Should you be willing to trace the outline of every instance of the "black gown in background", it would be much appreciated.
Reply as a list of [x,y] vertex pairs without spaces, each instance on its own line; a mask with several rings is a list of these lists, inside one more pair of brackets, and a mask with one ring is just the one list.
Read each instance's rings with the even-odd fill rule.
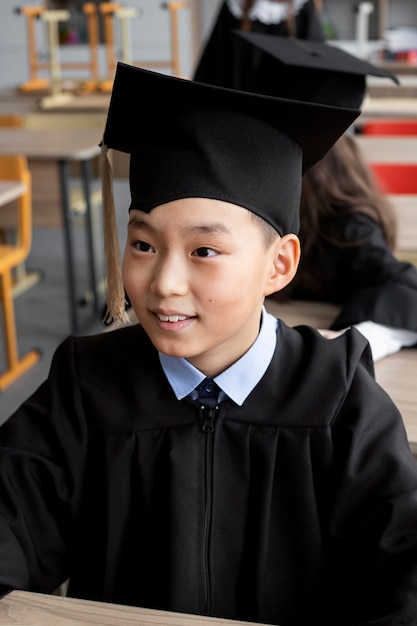
[[[250,91],[253,87],[253,82],[262,53],[253,47],[242,44],[233,34],[233,29],[240,29],[240,19],[235,18],[227,6],[227,2],[223,2],[216,20],[202,52],[193,76],[193,80],[219,86]],[[312,0],[308,0],[295,16],[297,38],[324,42],[325,38],[320,20]],[[287,22],[283,21],[277,24],[265,24],[255,19],[251,24],[251,31],[282,36],[288,36]]]
[[[323,226],[322,231],[327,233],[327,237],[321,236],[314,249],[306,259],[301,258],[301,262],[296,279],[290,286],[289,292],[294,299],[322,301],[342,305],[341,312],[331,325],[332,329],[341,329],[368,320],[385,326],[417,332],[417,268],[410,263],[397,259],[386,244],[381,228],[369,217],[362,213],[350,213],[340,207],[340,217],[334,221],[332,229]],[[315,284],[305,278],[304,266],[312,270],[317,279]],[[284,297],[285,291],[277,296]]]
[[279,322],[277,348],[267,372],[241,408],[226,400],[215,410],[204,410],[189,398],[178,402],[161,368],[157,353],[139,325],[91,337],[67,338],[55,353],[48,380],[0,429],[0,585],[49,592],[69,577],[69,594],[79,597],[192,613],[285,625],[417,624],[417,465],[410,451],[401,417],[386,393],[374,382],[370,352],[363,337],[355,329],[330,342],[308,326],[292,329]]

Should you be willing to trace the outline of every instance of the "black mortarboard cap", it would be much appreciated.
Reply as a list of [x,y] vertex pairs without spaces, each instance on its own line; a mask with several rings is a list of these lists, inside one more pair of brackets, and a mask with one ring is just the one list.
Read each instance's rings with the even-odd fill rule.
[[360,108],[366,92],[366,75],[389,78],[398,84],[398,79],[394,74],[357,57],[331,44],[254,32],[246,32],[235,30],[234,35],[242,40],[242,45],[250,45],[262,53],[257,70],[252,76],[251,91],[278,97],[352,108]]
[[102,146],[131,154],[130,169],[131,208],[149,212],[157,206],[184,197],[205,197],[237,204],[257,214],[273,226],[280,235],[298,232],[302,173],[321,158],[352,123],[361,111],[282,99],[218,87],[169,76],[122,63],[117,66]]
[[119,63],[117,67],[103,142],[108,147],[131,154],[130,181],[132,196],[131,207],[148,212],[157,205],[184,197],[209,197],[241,205],[258,214],[271,224],[281,235],[298,230],[299,181],[301,174],[323,156],[358,115],[359,111],[286,100],[198,83]]

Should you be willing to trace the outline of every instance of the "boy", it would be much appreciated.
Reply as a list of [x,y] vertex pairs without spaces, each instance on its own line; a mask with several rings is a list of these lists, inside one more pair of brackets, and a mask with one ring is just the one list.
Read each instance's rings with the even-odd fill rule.
[[[0,582],[7,588],[51,590],[69,577],[69,595],[178,611],[278,624],[412,624],[417,622],[417,469],[398,410],[374,380],[368,343],[355,329],[330,342],[308,326],[292,329],[264,312],[263,298],[292,281],[299,260],[298,207],[302,171],[321,158],[359,112],[236,92],[164,76],[118,64],[103,145],[131,153],[130,182],[132,200],[123,267],[123,282],[140,324],[96,336],[67,339],[56,351],[48,380],[0,429]],[[111,316],[121,315],[120,295],[109,299]]]

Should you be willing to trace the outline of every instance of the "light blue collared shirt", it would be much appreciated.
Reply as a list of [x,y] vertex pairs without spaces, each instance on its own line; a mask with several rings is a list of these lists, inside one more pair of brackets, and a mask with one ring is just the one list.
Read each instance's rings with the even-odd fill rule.
[[[266,311],[264,306],[262,310],[261,327],[257,339],[247,352],[237,361],[227,369],[213,379],[220,389],[219,402],[227,396],[234,401],[237,405],[241,406],[263,376],[271,361],[276,345],[276,332],[278,324],[277,319]],[[191,393],[195,400],[197,396],[196,388],[204,380],[205,375],[184,358],[171,357],[159,352],[160,361],[165,374],[176,396],[180,400]]]

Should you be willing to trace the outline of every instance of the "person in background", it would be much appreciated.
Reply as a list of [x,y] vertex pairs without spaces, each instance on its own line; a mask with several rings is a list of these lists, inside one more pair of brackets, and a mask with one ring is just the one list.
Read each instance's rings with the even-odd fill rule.
[[[261,96],[197,83],[118,64],[103,141],[103,155],[110,148],[130,153],[130,204],[125,251],[120,275],[108,161],[103,162],[105,218],[111,317],[124,321],[124,287],[140,323],[91,336],[68,337],[56,350],[46,382],[0,427],[0,583],[4,588],[47,592],[69,579],[69,596],[284,626],[380,626],[417,623],[417,468],[399,411],[374,378],[369,344],[355,328],[330,341],[307,325],[292,328],[265,311],[264,299],[293,280],[300,256],[298,233],[302,174],[321,158],[357,117],[360,111]],[[161,116],[161,103],[170,103]]]
[[405,347],[417,345],[417,269],[413,264],[398,260],[394,255],[397,226],[394,210],[388,199],[379,189],[372,173],[353,135],[345,133],[321,160],[304,175],[300,211],[300,239],[303,252],[297,275],[289,288],[279,295],[305,300],[324,301],[342,305],[342,310],[330,328],[338,330],[355,325],[370,342],[374,361]]
[[192,78],[197,81],[236,89],[251,90],[251,81],[258,68],[260,53],[253,49],[242,49],[237,43],[233,35],[234,30],[250,31],[317,41],[324,41],[325,37],[320,19],[321,1],[315,0],[225,0],[222,4],[211,32],[203,48]]
[[[370,169],[359,149],[351,128],[330,150],[325,157],[304,175],[300,217],[300,236],[303,252],[295,280],[276,297],[288,297],[290,293],[297,299],[324,301],[342,305],[342,311],[329,330],[322,330],[329,337],[354,324],[370,341],[374,361],[417,343],[417,270],[413,265],[399,261],[394,255],[396,226],[393,210],[386,197],[380,192]],[[327,43],[305,42],[259,33],[241,33],[234,35],[244,48],[255,49],[261,56],[258,71],[253,78],[252,87],[255,92],[273,96],[331,105],[360,108],[366,92],[365,77],[370,74],[399,82],[394,75]]]

